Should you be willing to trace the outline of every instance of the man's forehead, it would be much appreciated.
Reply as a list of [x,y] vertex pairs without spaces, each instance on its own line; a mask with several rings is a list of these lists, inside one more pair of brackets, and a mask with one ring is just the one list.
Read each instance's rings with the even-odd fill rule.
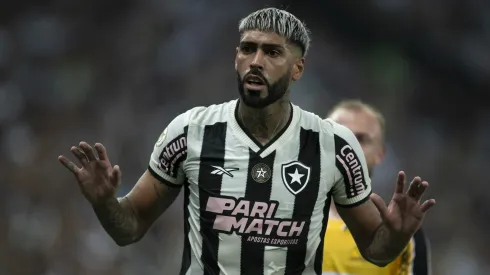
[[273,32],[264,32],[256,30],[249,30],[251,31],[246,31],[242,34],[240,42],[246,42],[260,44],[274,44],[280,46],[286,47],[287,42],[285,38]]
[[343,108],[339,108],[333,112],[330,116],[331,119],[340,124],[345,126],[354,132],[368,133],[379,132],[380,130],[380,125],[373,113],[363,109],[356,110],[352,110]]

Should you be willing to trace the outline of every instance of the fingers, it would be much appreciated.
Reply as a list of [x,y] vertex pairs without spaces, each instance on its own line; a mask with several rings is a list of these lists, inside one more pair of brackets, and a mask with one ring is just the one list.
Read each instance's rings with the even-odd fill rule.
[[95,146],[94,146],[97,152],[98,156],[100,160],[108,160],[108,158],[106,150],[104,146],[100,143],[96,143]]
[[111,182],[114,187],[118,187],[119,183],[120,184],[122,176],[122,173],[120,167],[117,165],[115,165],[112,170],[112,174],[110,178],[111,178]]
[[424,213],[434,206],[436,203],[435,199],[430,199],[426,201],[421,205],[420,210]]
[[95,156],[93,148],[87,143],[82,141],[79,145],[80,147],[83,151],[87,157],[89,161],[93,161],[97,160],[96,156]]
[[388,216],[388,209],[383,199],[378,195],[373,193],[370,197],[372,201],[376,207],[379,211],[383,220]]
[[82,167],[87,167],[88,163],[88,159],[85,153],[80,149],[74,146],[73,145],[70,149],[70,150],[76,157],[80,162],[82,165]]
[[65,157],[61,155],[61,156],[58,157],[58,159],[61,163],[64,166],[69,170],[76,175],[80,170],[80,168],[75,164],[69,160]]
[[[96,154],[93,148],[86,142],[83,141],[79,143],[79,147],[72,146],[70,150],[76,157],[80,162],[84,168],[89,168],[89,163],[95,161],[96,164],[102,164],[101,168],[106,169],[111,167],[109,161],[108,163],[108,158],[105,147],[101,143],[96,143],[94,147],[98,153]],[[103,162],[98,162],[99,159]]]
[[401,171],[398,174],[397,181],[395,189],[395,194],[400,193],[400,194],[403,193],[404,188],[405,184],[406,177],[405,172]]
[[420,201],[422,196],[425,192],[429,186],[429,184],[427,181],[423,181],[418,184],[417,187],[414,186],[408,195],[412,197],[418,202]]
[[412,180],[406,193],[411,196],[414,197],[418,191],[420,185],[422,180],[421,179],[421,178],[417,176],[416,178],[415,176],[413,180]]
[[419,201],[421,198],[423,194],[428,187],[428,182],[426,181],[422,182],[421,178],[419,177],[415,177],[412,181],[407,191],[407,195],[413,198],[414,200]]

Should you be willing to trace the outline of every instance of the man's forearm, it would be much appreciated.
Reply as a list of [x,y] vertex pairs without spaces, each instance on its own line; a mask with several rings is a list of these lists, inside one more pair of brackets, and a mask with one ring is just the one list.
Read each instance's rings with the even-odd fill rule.
[[406,239],[401,236],[396,236],[392,235],[391,231],[382,223],[375,232],[371,243],[365,251],[365,258],[372,263],[379,266],[385,266],[397,258],[399,254],[403,251],[407,244],[410,239]]
[[130,201],[126,197],[119,199],[115,199],[101,205],[93,206],[93,208],[102,226],[118,245],[123,246],[133,243],[140,239],[138,220],[132,208]]

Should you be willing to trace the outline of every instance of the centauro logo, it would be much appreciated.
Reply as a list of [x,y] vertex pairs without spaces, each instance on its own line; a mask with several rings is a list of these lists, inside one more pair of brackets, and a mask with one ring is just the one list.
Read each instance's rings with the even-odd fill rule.
[[213,225],[213,229],[228,234],[234,233],[244,236],[250,242],[261,243],[276,246],[285,246],[299,244],[299,239],[305,227],[306,221],[279,219],[274,218],[279,204],[277,201],[262,202],[243,199],[238,199],[226,197],[209,197],[206,206],[206,211],[217,214]]
[[160,167],[163,171],[171,176],[175,176],[176,171],[177,173],[177,168],[180,164],[187,156],[187,143],[186,136],[183,134],[178,136],[167,144],[162,150],[160,157]]
[[363,192],[367,186],[365,182],[362,166],[360,161],[352,147],[349,145],[344,145],[340,150],[340,156],[338,153],[336,156],[337,160],[343,167],[348,179],[347,185],[348,187],[347,197],[351,198]]

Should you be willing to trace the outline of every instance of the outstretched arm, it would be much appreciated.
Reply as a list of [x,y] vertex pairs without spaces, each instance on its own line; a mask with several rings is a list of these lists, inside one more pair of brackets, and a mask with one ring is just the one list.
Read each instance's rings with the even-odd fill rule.
[[98,158],[91,146],[85,142],[81,142],[79,147],[72,147],[71,151],[81,163],[81,168],[63,156],[59,156],[59,161],[74,174],[83,194],[91,204],[102,226],[118,245],[122,246],[130,244],[140,240],[159,216],[170,206],[177,196],[185,180],[183,164],[187,157],[186,127],[188,119],[188,112],[174,119],[156,142],[147,171],[143,174],[129,194],[121,198],[115,198],[116,191],[121,181],[121,170],[117,165],[112,167],[103,144],[95,144]]
[[118,245],[123,246],[131,244],[140,240],[159,216],[171,205],[179,193],[180,188],[173,188],[163,184],[157,179],[147,170],[141,177],[131,191],[125,196],[121,198],[111,200],[102,205],[94,205],[93,208],[99,220],[106,231]]
[[120,245],[128,245],[141,239],[160,215],[166,211],[168,207],[172,204],[180,192],[180,187],[185,183],[185,178],[183,167],[185,161],[187,157],[187,127],[189,116],[189,111],[176,117],[161,134],[155,145],[150,159],[148,168],[138,181],[132,190],[125,196],[100,207],[93,207],[103,226],[112,238]]
[[435,200],[429,200],[420,205],[420,198],[428,186],[428,182],[422,182],[419,177],[414,178],[407,192],[403,192],[405,181],[405,174],[401,171],[398,176],[397,187],[394,195],[388,207],[378,195],[372,194],[371,199],[362,204],[352,208],[338,209],[339,214],[346,223],[354,238],[364,258],[374,264],[381,266],[385,266],[395,259],[403,250],[407,245],[414,234],[420,227],[426,211],[435,204]]
[[333,125],[336,157],[336,165],[337,169],[335,186],[333,188],[333,198],[339,214],[351,232],[361,253],[366,260],[379,266],[385,266],[394,260],[403,250],[420,225],[426,211],[436,203],[431,199],[420,206],[420,198],[428,186],[428,182],[423,182],[417,176],[412,183],[407,193],[403,193],[405,181],[405,175],[402,171],[398,176],[396,191],[390,204],[387,208],[384,202],[378,195],[371,194],[371,182],[366,162],[361,146],[351,131],[345,127],[330,121]]
[[390,232],[382,220],[379,212],[374,204],[371,200],[368,200],[360,205],[349,208],[337,207],[338,213],[344,221],[351,232],[361,254],[367,261],[379,266],[385,266],[394,260],[401,252],[407,243],[405,240],[397,239],[391,236]]

